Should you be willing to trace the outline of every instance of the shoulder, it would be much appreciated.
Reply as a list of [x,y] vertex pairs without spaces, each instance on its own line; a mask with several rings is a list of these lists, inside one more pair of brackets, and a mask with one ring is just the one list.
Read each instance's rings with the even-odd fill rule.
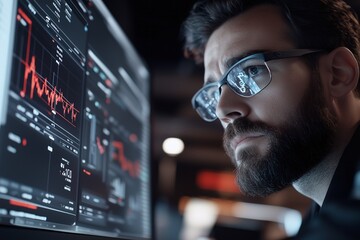
[[306,223],[302,227],[301,231],[296,239],[307,240],[312,240],[325,239],[330,240],[347,239],[360,239],[360,148],[360,131],[358,129],[351,140],[340,161],[333,178],[328,192],[323,204],[318,213],[314,216]]
[[312,240],[325,239],[330,240],[347,239],[349,240],[354,239],[360,239],[360,199],[345,199],[347,200],[332,201],[328,202],[325,207],[323,206],[319,214],[315,217],[305,226],[303,230],[296,239],[307,240]]

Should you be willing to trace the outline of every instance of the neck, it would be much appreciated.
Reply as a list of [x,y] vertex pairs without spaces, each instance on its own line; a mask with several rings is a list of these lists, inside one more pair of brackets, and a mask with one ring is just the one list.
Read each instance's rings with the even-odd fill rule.
[[320,206],[322,206],[324,200],[331,181],[341,156],[341,152],[336,153],[330,155],[322,161],[315,167],[299,179],[293,183],[293,187],[300,193],[310,198],[314,201]]
[[293,183],[293,187],[300,193],[310,198],[314,201],[320,206],[322,206],[327,192],[336,169],[345,148],[349,142],[359,123],[355,123],[357,124],[352,124],[350,128],[341,128],[340,133],[337,137],[337,142],[334,144],[335,148],[316,166],[307,173]]

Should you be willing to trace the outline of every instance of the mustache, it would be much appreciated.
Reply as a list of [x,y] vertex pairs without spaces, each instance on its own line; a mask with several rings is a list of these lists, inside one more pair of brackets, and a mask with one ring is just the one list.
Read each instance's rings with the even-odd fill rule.
[[226,127],[223,137],[224,141],[230,141],[237,135],[238,135],[250,132],[254,132],[273,133],[278,131],[278,130],[262,122],[253,122],[246,118],[240,118],[236,119]]
[[230,123],[226,128],[223,135],[223,148],[227,154],[231,158],[233,158],[233,151],[231,147],[231,141],[238,135],[240,135],[253,132],[259,133],[263,133],[264,135],[273,136],[273,137],[281,133],[281,129],[280,128],[272,127],[268,125],[263,122],[257,121],[253,122],[246,118],[238,118],[233,121],[233,123]]

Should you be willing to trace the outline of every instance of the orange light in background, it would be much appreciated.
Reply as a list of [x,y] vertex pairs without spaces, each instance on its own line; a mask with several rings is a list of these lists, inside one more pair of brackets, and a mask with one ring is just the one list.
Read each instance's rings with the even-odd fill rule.
[[199,172],[196,177],[196,183],[199,188],[206,190],[210,190],[219,192],[234,193],[239,194],[240,190],[235,181],[235,174],[231,172],[220,172],[205,170]]

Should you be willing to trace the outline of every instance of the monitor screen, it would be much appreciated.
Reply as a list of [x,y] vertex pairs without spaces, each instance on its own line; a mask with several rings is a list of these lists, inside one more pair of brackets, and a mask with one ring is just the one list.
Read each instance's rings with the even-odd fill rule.
[[117,239],[152,239],[152,215],[150,149],[150,82],[148,69],[120,27],[101,0],[0,0],[0,226],[1,239],[11,239],[14,235],[48,239],[65,238],[71,234],[71,239],[102,239],[106,237]]

